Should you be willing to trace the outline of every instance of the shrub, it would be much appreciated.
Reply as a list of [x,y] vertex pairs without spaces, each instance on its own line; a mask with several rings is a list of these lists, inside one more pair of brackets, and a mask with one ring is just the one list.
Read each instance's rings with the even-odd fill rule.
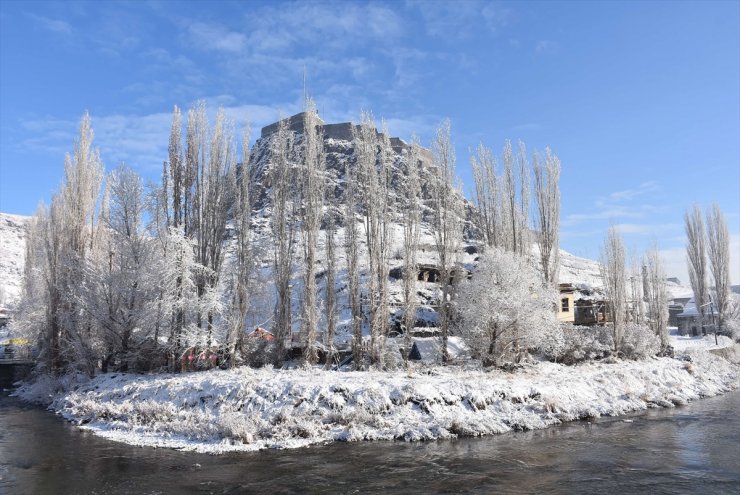
[[546,358],[553,361],[568,364],[573,364],[588,360],[597,359],[609,356],[613,347],[613,342],[611,332],[607,327],[599,326],[577,326],[570,324],[563,324],[542,337],[540,344],[536,350]]
[[625,328],[621,352],[623,356],[628,359],[643,359],[647,357],[656,355],[661,349],[660,338],[646,326],[633,323],[626,323]]

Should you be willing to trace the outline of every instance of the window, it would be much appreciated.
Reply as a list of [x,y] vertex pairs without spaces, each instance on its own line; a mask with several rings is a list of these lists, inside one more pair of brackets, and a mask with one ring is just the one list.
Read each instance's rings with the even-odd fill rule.
[[569,300],[567,297],[561,299],[561,312],[569,312]]

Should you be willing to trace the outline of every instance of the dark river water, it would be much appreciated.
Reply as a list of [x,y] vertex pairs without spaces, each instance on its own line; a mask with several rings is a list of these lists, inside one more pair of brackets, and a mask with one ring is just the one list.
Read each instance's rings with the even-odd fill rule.
[[603,418],[592,423],[579,422],[545,430],[474,439],[420,443],[372,443],[334,444],[294,450],[230,454],[216,456],[128,446],[99,438],[79,430],[51,413],[10,398],[5,390],[0,397],[0,494],[50,494],[325,493],[638,493],[642,494],[663,493],[740,493],[740,391],[669,410],[653,410],[620,418]]

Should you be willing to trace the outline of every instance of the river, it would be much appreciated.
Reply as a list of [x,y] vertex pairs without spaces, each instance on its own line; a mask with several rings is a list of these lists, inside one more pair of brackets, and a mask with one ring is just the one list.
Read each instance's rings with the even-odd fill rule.
[[420,443],[338,443],[301,449],[230,454],[215,456],[160,449],[134,447],[105,440],[80,430],[51,413],[9,397],[7,387],[0,395],[0,494],[36,494],[297,493],[621,493],[740,493],[740,391],[696,402],[674,409],[651,410],[625,417],[573,423],[544,430],[482,438]]

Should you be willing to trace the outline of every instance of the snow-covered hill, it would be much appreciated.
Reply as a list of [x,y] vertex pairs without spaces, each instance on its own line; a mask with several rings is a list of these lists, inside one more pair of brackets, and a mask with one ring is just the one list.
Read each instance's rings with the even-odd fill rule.
[[576,285],[585,284],[595,288],[603,287],[603,282],[598,262],[590,259],[578,257],[561,249],[560,252],[560,262],[559,279],[560,283],[568,283]]
[[14,304],[20,296],[25,256],[26,227],[30,217],[4,213],[0,213],[0,306]]

